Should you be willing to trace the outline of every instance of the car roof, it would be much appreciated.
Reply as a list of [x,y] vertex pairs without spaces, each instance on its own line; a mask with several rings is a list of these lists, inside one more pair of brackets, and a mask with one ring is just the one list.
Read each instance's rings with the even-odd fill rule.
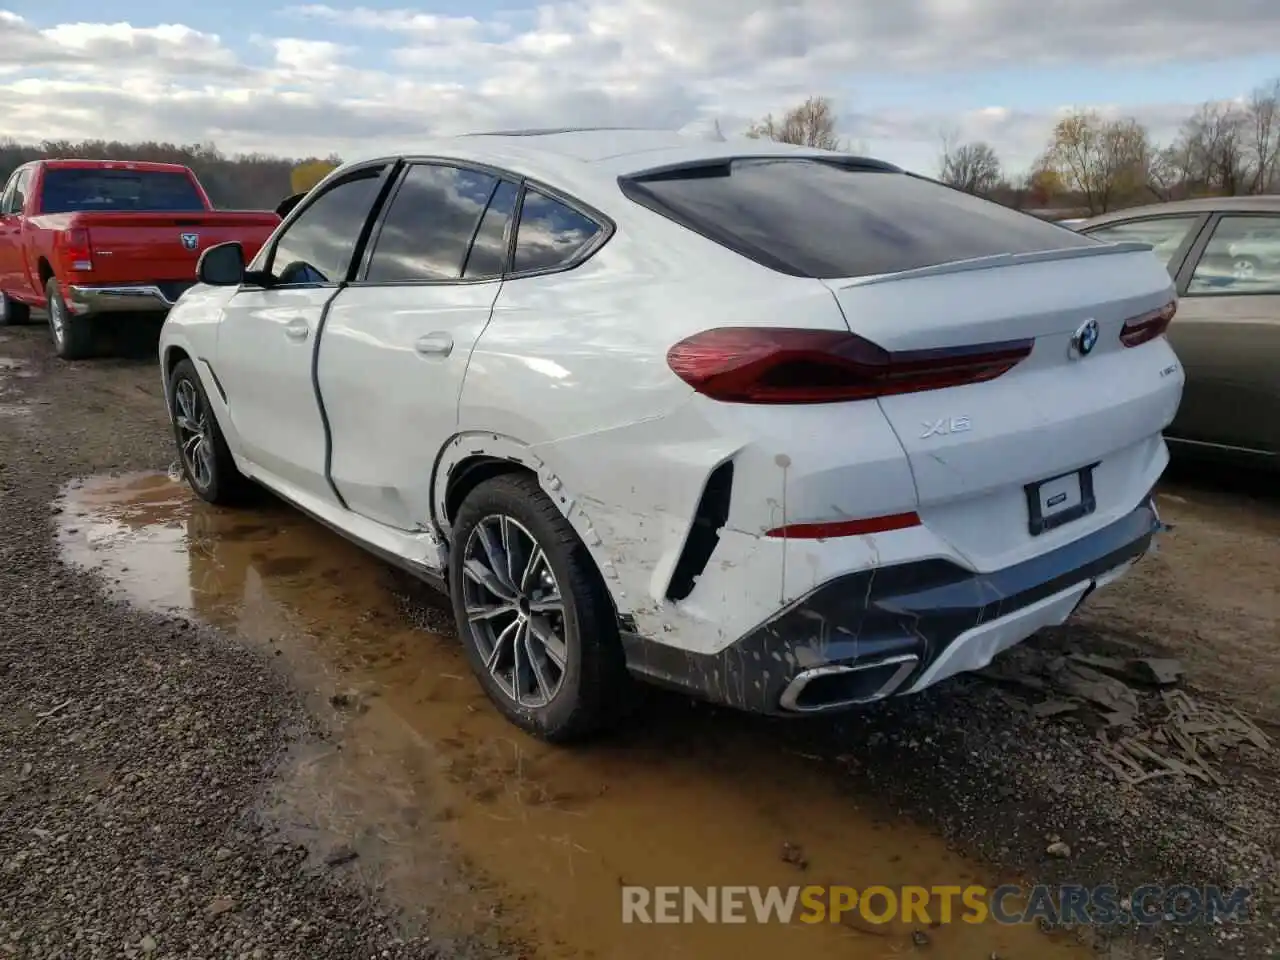
[[[402,157],[436,157],[480,163],[504,169],[570,192],[594,192],[616,183],[617,178],[657,168],[733,156],[841,157],[846,160],[858,160],[896,170],[892,165],[867,158],[856,158],[844,153],[744,137],[725,137],[715,132],[704,134],[686,130],[616,127],[581,127],[491,131],[438,138],[416,144],[398,154],[383,154],[343,166]],[[593,197],[583,194],[582,199],[591,201]]]
[[1090,227],[1106,223],[1145,217],[1192,213],[1199,214],[1209,212],[1266,213],[1280,214],[1280,195],[1257,195],[1232,197],[1210,197],[1160,203],[1122,209],[1088,219],[1082,224]]

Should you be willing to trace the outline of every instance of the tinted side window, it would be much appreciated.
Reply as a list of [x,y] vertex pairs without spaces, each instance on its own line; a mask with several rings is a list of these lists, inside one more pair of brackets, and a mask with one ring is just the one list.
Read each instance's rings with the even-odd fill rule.
[[719,243],[776,270],[794,275],[831,279],[884,274],[1004,253],[1023,253],[1091,245],[1095,242],[1070,230],[921,178],[894,172],[852,168],[814,160],[790,158],[742,158],[625,181],[624,190],[633,199]]
[[18,177],[18,173],[15,172],[10,178],[1,192],[0,190],[0,214],[8,214],[16,212],[12,206],[11,201]]
[[1089,236],[1108,242],[1139,242],[1151,245],[1156,256],[1167,266],[1199,219],[1198,214],[1187,216],[1163,217],[1130,221],[1102,227],[1088,232]]
[[395,194],[374,246],[366,279],[371,282],[459,280],[472,241],[498,179],[485,173],[439,164],[417,164],[410,167]]
[[527,189],[519,222],[513,268],[514,272],[548,269],[563,265],[577,255],[602,229],[597,223],[575,210],[532,189]]
[[1218,222],[1188,285],[1187,294],[1196,295],[1235,294],[1280,294],[1280,216],[1223,216]]
[[501,181],[493,195],[485,212],[474,240],[464,270],[464,278],[473,279],[502,276],[506,264],[508,245],[507,228],[511,219],[519,189],[511,182]]
[[375,169],[339,183],[320,196],[284,231],[275,247],[269,269],[278,284],[338,283],[345,279],[360,233],[375,202],[381,183],[381,169]]

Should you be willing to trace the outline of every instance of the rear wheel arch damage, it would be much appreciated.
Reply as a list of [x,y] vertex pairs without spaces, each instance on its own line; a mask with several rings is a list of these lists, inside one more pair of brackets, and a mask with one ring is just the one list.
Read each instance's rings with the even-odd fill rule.
[[[488,696],[512,722],[551,741],[566,741],[588,736],[625,713],[628,678],[614,593],[606,582],[596,558],[559,500],[567,498],[562,489],[552,491],[528,454],[517,460],[477,452],[473,443],[443,473],[442,517],[451,527],[447,582],[464,651]],[[547,697],[535,703],[522,702],[520,675],[534,676]],[[542,579],[530,575],[538,561],[551,590],[551,604],[538,593]],[[552,693],[543,678],[544,673],[557,675]],[[548,650],[558,649],[558,657],[547,660]],[[547,646],[546,637],[563,639]],[[521,537],[530,541],[517,550]]]

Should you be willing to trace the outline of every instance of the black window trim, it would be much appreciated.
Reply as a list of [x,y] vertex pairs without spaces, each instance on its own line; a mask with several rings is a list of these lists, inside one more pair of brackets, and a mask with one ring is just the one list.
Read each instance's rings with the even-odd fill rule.
[[[507,249],[501,276],[465,278],[370,281],[366,279],[371,255],[394,195],[383,202],[360,260],[359,269],[347,286],[369,288],[414,286],[450,286],[479,284],[563,273],[576,269],[596,254],[616,232],[616,222],[600,210],[546,183],[485,162],[447,156],[414,154],[402,156],[399,161],[402,169],[394,178],[396,191],[410,166],[424,164],[448,166],[488,175],[517,186],[518,194],[504,233]],[[512,269],[520,219],[523,211],[525,195],[529,188],[563,205],[596,224],[597,234],[570,259],[551,267],[516,272]],[[466,260],[470,258],[471,250],[468,246]]]
[[1265,218],[1280,221],[1280,211],[1266,211],[1224,210],[1219,208],[1204,215],[1206,220],[1184,259],[1177,276],[1177,290],[1179,298],[1218,300],[1237,297],[1251,297],[1280,296],[1280,292],[1228,291],[1214,293],[1190,292],[1189,285],[1196,270],[1221,221],[1226,218]]
[[369,171],[383,168],[378,178],[382,181],[356,240],[346,274],[339,280],[313,283],[269,284],[248,280],[240,286],[240,290],[311,289],[326,289],[344,287],[350,285],[354,270],[362,263],[373,223],[378,221],[386,204],[390,186],[396,183],[402,162],[395,157],[384,157],[352,165],[332,175],[311,191],[278,226],[254,260],[260,266],[250,268],[252,273],[267,273],[273,264],[279,241],[293,224],[322,197],[338,187],[354,180],[367,177]]
[[1207,222],[1211,219],[1212,213],[1192,211],[1169,211],[1160,213],[1120,218],[1096,225],[1080,232],[1084,235],[1091,237],[1099,231],[1141,223],[1189,218],[1191,222],[1191,226],[1167,262],[1166,268],[1174,280],[1180,293],[1184,286],[1181,277],[1190,252],[1204,232]]

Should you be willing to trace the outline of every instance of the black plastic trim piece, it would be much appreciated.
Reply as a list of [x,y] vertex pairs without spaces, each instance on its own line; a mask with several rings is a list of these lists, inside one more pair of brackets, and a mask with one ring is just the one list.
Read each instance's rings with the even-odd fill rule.
[[697,578],[704,570],[719,542],[719,533],[728,519],[732,493],[734,466],[732,459],[717,466],[708,477],[683,548],[672,575],[666,594],[668,600],[679,601],[688,597],[693,591]]

